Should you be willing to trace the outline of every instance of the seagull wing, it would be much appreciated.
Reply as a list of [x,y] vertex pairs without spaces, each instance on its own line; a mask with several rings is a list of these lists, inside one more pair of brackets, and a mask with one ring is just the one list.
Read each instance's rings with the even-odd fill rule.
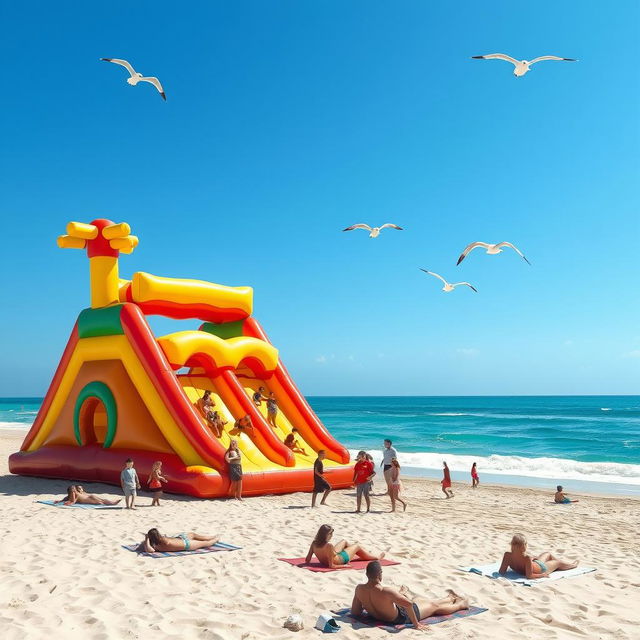
[[125,67],[132,77],[136,75],[136,72],[128,61],[122,59],[102,58],[100,60],[109,62]]
[[391,228],[399,230],[403,230],[403,228],[399,226],[392,223],[386,223],[380,227],[380,230],[387,228]]
[[437,278],[442,281],[445,285],[448,284],[446,280],[441,276],[438,274],[434,272],[431,272],[422,268],[420,268],[420,270],[428,274]]
[[558,61],[577,61],[576,59],[572,59],[548,55],[550,56],[541,56],[536,58],[529,62],[529,65],[531,65],[538,62],[547,60]]
[[142,77],[139,81],[147,82],[153,85],[158,91],[164,100],[166,101],[166,96],[162,86],[160,82],[157,77]]
[[519,61],[505,54],[499,53],[490,54],[479,56],[472,56],[473,59],[498,59],[502,60],[507,61],[515,65],[517,65]]
[[357,229],[364,229],[370,231],[373,229],[368,225],[363,223],[358,223],[360,224],[355,224],[344,229],[342,230],[345,231],[349,231]]
[[466,282],[461,282],[453,284],[451,285],[454,287],[456,287],[460,285],[464,285],[469,287],[475,292],[477,292],[477,289],[468,282],[464,281]]
[[468,245],[464,250],[457,261],[457,266],[461,263],[467,255],[469,253],[474,249],[478,247],[488,248],[492,246],[487,243],[481,242],[475,242]]
[[531,264],[521,251],[514,245],[508,242],[501,242],[496,245],[496,248],[498,248],[506,246],[511,248],[517,252],[527,263],[531,265]]

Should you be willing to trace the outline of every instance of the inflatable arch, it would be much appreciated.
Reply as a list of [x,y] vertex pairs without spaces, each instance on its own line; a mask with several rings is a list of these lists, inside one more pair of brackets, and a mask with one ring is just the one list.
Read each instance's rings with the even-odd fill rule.
[[[244,495],[309,491],[313,485],[313,462],[319,449],[325,449],[327,478],[336,489],[351,486],[352,471],[347,450],[330,435],[293,382],[261,326],[252,316],[252,288],[230,287],[202,281],[161,277],[138,271],[129,281],[118,278],[119,253],[131,253],[139,243],[127,224],[98,219],[89,224],[70,222],[57,244],[62,248],[86,249],[90,267],[91,307],[80,312],[39,413],[19,451],[9,457],[11,473],[118,484],[125,458],[133,457],[141,479],[147,476],[154,460],[161,460],[168,479],[167,491],[202,497],[226,496],[230,487],[224,455],[235,419],[250,414],[254,430],[235,436],[243,455]],[[145,317],[151,314],[200,321],[200,328],[155,338]],[[207,389],[226,425],[220,438],[214,435],[196,405]],[[276,428],[266,420],[266,407],[253,404],[252,395],[260,387],[275,394],[279,409]],[[283,441],[294,426],[306,455],[291,452]]]

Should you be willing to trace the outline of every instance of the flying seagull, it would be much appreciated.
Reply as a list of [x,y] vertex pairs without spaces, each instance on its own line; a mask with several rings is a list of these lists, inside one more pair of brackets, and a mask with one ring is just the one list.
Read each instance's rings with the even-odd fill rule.
[[358,223],[344,229],[342,231],[349,231],[357,229],[362,229],[366,230],[370,232],[369,237],[372,238],[377,238],[382,230],[386,228],[392,228],[398,230],[403,230],[403,228],[397,225],[390,223],[386,223],[379,227],[373,227],[373,228],[368,225],[363,223]]
[[531,65],[538,62],[547,60],[558,61],[578,61],[575,59],[565,58],[551,55],[538,57],[530,61],[524,60],[519,61],[505,54],[500,53],[491,54],[478,56],[472,56],[473,59],[498,59],[510,62],[515,66],[513,73],[515,76],[520,77],[524,76],[530,69]]
[[468,282],[448,283],[443,277],[436,273],[420,268],[420,270],[428,274],[437,278],[443,282],[444,286],[442,290],[446,292],[450,292],[454,290],[457,286],[461,285],[465,285],[471,288],[475,293],[478,290]]
[[128,84],[134,86],[141,82],[147,82],[153,85],[158,91],[164,100],[166,101],[166,96],[162,86],[158,78],[156,77],[145,77],[140,73],[136,72],[128,61],[122,59],[106,58],[101,58],[101,60],[113,63],[124,67],[130,73],[130,77],[126,80]]
[[466,247],[460,256],[457,262],[458,266],[472,250],[478,247],[482,247],[487,249],[487,254],[494,255],[502,252],[502,247],[509,247],[516,251],[528,264],[531,264],[519,249],[509,242],[501,242],[496,244],[492,244],[481,242],[473,242]]

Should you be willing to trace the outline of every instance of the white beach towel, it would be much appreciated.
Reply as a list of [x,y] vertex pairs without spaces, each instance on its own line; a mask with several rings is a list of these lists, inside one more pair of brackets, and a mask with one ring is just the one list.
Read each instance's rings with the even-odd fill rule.
[[474,565],[467,567],[459,567],[460,570],[473,573],[495,579],[502,578],[515,583],[531,586],[565,578],[571,578],[580,575],[596,571],[595,567],[578,567],[564,571],[556,571],[547,577],[536,579],[528,579],[524,576],[509,569],[505,575],[500,575],[498,572],[500,565],[499,561],[491,564],[481,565]]

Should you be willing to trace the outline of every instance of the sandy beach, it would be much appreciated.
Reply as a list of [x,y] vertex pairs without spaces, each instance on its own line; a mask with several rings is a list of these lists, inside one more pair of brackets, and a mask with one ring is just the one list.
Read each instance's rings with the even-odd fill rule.
[[[640,504],[636,499],[583,495],[579,504],[561,508],[550,503],[550,493],[509,487],[481,486],[478,491],[455,483],[456,497],[445,502],[435,481],[409,479],[405,482],[409,511],[389,515],[387,498],[375,497],[370,515],[352,515],[353,491],[335,492],[326,506],[311,511],[307,493],[253,498],[241,503],[169,496],[160,508],[149,508],[150,498],[143,492],[137,510],[62,510],[33,502],[63,495],[66,482],[9,475],[6,456],[19,448],[23,433],[5,430],[0,437],[0,514],[2,521],[0,620],[4,638],[168,638],[241,639],[320,637],[313,627],[319,612],[348,606],[362,573],[353,570],[318,574],[283,564],[276,558],[303,556],[319,524],[332,523],[338,537],[360,542],[373,552],[383,551],[403,564],[384,569],[384,581],[392,586],[406,585],[417,594],[440,596],[448,586],[467,594],[473,604],[490,610],[476,616],[432,626],[429,632],[440,638],[594,638],[637,639],[640,564],[636,546]],[[526,534],[532,550],[553,552],[599,569],[594,573],[531,588],[458,572],[456,566],[500,559],[514,531]],[[244,547],[240,551],[166,559],[142,558],[119,547],[137,541],[152,525],[169,534],[187,530],[219,534],[222,540]],[[340,638],[387,638],[386,630],[343,625]],[[303,616],[305,628],[296,634],[282,627],[285,618],[295,612]],[[91,483],[86,490],[103,495],[121,495],[116,487]],[[414,636],[416,631],[404,630],[403,635]]]

